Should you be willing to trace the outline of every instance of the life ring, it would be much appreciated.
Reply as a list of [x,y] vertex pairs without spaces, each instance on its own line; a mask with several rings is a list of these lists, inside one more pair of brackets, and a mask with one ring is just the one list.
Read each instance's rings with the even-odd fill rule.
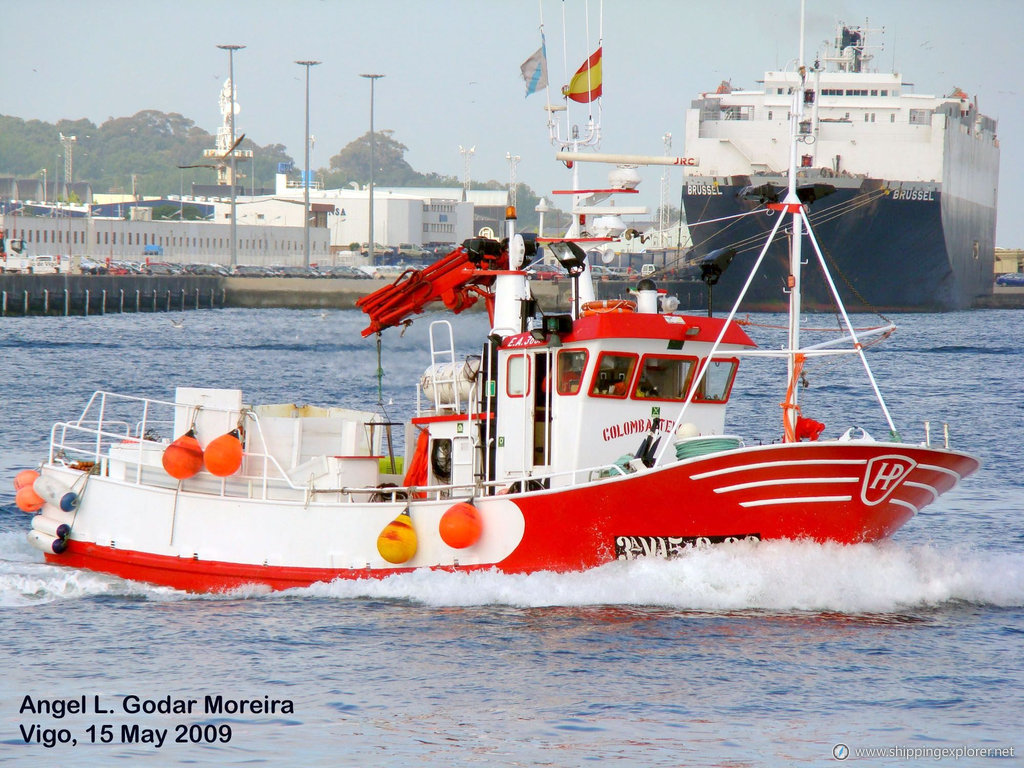
[[636,302],[629,300],[613,300],[595,300],[584,303],[581,307],[581,316],[587,316],[608,313],[628,313],[635,312],[636,308]]

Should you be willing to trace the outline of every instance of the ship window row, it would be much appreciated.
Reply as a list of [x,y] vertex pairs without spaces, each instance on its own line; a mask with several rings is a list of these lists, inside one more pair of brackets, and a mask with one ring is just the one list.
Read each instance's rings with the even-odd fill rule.
[[[889,89],[848,89],[824,88],[820,90],[822,96],[879,96],[886,97],[890,95]],[[892,95],[894,96],[898,95],[898,91],[893,90]]]
[[[719,112],[705,112],[702,117],[702,121],[727,120],[744,120],[748,121],[756,119],[753,107],[745,107],[741,108],[724,108]],[[909,124],[930,125],[932,110],[911,110]],[[864,122],[875,122],[877,113],[864,112]],[[774,110],[767,110],[766,115],[768,121],[774,120]],[[845,112],[842,120],[851,121],[851,112]],[[889,113],[891,123],[896,123],[896,112]],[[790,119],[790,114],[787,110],[785,120]],[[825,115],[831,114],[826,107]]]
[[[619,352],[604,352],[599,355],[589,386],[588,395],[597,398],[626,399],[672,402],[683,402],[693,386],[693,380],[704,361],[693,356],[654,354],[639,355]],[[738,366],[737,358],[716,358],[707,362],[707,368],[693,395],[692,403],[725,403],[729,397]],[[589,355],[586,349],[563,349],[557,354],[555,390],[559,395],[572,396],[582,392]],[[506,391],[509,397],[528,397],[532,379],[530,357],[520,354],[508,357],[506,372]],[[543,386],[550,387],[550,381],[545,381]]]

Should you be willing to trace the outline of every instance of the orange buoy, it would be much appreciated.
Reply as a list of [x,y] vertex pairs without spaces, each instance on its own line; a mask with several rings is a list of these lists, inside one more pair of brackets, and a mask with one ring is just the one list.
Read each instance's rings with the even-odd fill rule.
[[32,485],[26,485],[18,489],[16,495],[16,504],[18,508],[27,513],[34,513],[41,509],[45,502],[42,496],[37,493]]
[[445,544],[452,548],[461,549],[471,546],[479,540],[482,532],[482,519],[475,506],[467,502],[461,502],[452,506],[443,514],[439,524],[439,533]]
[[415,555],[417,548],[417,536],[408,512],[403,512],[387,525],[378,536],[377,545],[378,552],[388,562],[394,564],[405,563]]
[[211,474],[221,477],[227,477],[238,471],[241,466],[243,457],[243,449],[241,444],[239,431],[236,429],[218,437],[208,444],[203,454],[203,460],[206,468]]
[[195,430],[191,429],[170,444],[165,450],[162,456],[162,464],[166,472],[175,479],[182,480],[192,477],[203,468],[203,452],[195,436]]
[[14,480],[14,487],[16,491],[26,486],[32,486],[37,478],[39,477],[39,473],[34,470],[26,469],[17,474]]

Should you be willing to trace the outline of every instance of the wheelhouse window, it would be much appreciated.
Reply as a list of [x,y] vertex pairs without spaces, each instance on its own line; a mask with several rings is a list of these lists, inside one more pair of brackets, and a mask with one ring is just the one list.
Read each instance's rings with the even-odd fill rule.
[[637,361],[637,356],[623,353],[604,353],[599,357],[590,392],[591,396],[625,398],[631,384]]
[[718,403],[723,403],[727,401],[730,394],[739,360],[733,359],[715,359],[711,360],[704,375],[698,385],[693,402]]
[[506,371],[507,379],[506,383],[507,393],[510,397],[521,397],[529,393],[530,370],[528,358],[524,355],[512,355],[508,358]]
[[583,376],[586,366],[588,355],[587,350],[570,350],[564,349],[559,351],[557,358],[557,394],[562,395],[576,395],[580,391]]
[[641,362],[639,376],[633,392],[633,397],[639,399],[650,399],[672,401],[684,401],[697,368],[697,359],[692,357],[645,355]]

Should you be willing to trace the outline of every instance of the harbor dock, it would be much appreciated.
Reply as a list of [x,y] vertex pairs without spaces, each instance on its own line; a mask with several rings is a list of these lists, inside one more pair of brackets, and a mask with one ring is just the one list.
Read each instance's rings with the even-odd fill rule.
[[219,278],[188,275],[127,275],[123,276],[67,274],[0,274],[0,316],[25,315],[88,315],[130,312],[184,311],[225,306],[225,289]]
[[[187,275],[160,276],[138,275],[38,275],[0,274],[0,316],[49,315],[91,315],[130,312],[173,312],[228,307],[256,308],[329,309],[352,309],[359,298],[386,284],[387,280],[222,277]],[[992,295],[975,300],[974,309],[1024,309],[1024,287],[995,286]],[[535,281],[531,283],[532,292],[543,304],[565,301],[571,290],[571,280]],[[626,293],[629,286],[625,281],[601,281],[596,285],[599,298],[617,297]]]

